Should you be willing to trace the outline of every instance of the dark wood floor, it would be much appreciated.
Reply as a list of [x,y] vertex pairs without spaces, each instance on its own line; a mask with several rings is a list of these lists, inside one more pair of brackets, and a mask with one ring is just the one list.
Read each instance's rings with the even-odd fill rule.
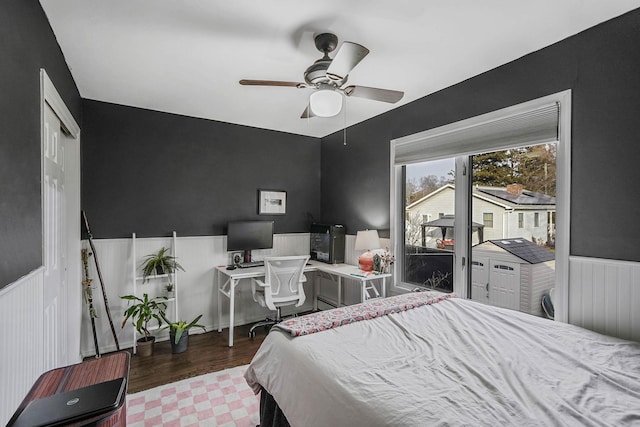
[[257,335],[253,340],[247,337],[250,325],[234,327],[234,347],[228,347],[228,329],[224,329],[221,333],[214,331],[201,334],[190,335],[188,351],[180,354],[172,354],[169,341],[157,342],[154,347],[154,352],[152,356],[144,357],[132,354],[130,368],[128,393],[134,393],[168,383],[249,363],[267,334],[263,329],[257,329]]

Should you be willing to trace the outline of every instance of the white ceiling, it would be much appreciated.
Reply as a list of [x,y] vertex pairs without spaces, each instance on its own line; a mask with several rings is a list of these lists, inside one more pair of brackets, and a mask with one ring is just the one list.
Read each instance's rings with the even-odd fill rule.
[[[542,48],[592,26],[640,6],[640,0],[484,0],[435,1],[431,0],[324,0],[320,2],[276,0],[40,0],[83,98],[317,137],[324,136],[402,105]],[[334,32],[341,41],[358,42],[372,51],[349,75],[349,84],[405,91],[405,97],[395,105],[352,97],[346,99],[346,113],[330,118],[299,119],[312,90],[286,87],[240,86],[239,79],[284,80],[302,82],[304,70],[322,55],[314,46],[313,35],[322,32]]]

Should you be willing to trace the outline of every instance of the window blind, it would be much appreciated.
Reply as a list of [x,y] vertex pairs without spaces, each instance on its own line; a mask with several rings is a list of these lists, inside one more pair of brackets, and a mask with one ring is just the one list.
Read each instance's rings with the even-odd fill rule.
[[409,164],[429,160],[436,160],[453,156],[468,155],[557,141],[558,137],[559,105],[556,101],[533,109],[522,111],[516,110],[505,116],[504,111],[500,111],[500,116],[495,112],[454,123],[396,140],[395,145],[395,165]]

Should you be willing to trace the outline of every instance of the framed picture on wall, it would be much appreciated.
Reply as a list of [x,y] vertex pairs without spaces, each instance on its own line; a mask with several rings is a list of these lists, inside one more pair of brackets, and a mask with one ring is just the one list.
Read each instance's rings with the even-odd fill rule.
[[286,212],[286,191],[272,190],[258,190],[258,213],[261,215],[284,215]]

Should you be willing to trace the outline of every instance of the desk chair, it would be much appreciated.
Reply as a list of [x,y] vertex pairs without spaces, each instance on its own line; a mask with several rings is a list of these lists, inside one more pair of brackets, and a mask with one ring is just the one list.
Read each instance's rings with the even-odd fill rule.
[[281,307],[293,305],[299,307],[304,303],[305,299],[303,284],[306,280],[303,270],[310,257],[306,255],[302,256],[264,257],[265,271],[264,281],[259,279],[252,279],[252,292],[254,301],[262,306],[276,312],[275,320],[269,318],[253,325],[250,330],[249,337],[254,338],[256,328],[263,326],[269,327],[282,321]]

